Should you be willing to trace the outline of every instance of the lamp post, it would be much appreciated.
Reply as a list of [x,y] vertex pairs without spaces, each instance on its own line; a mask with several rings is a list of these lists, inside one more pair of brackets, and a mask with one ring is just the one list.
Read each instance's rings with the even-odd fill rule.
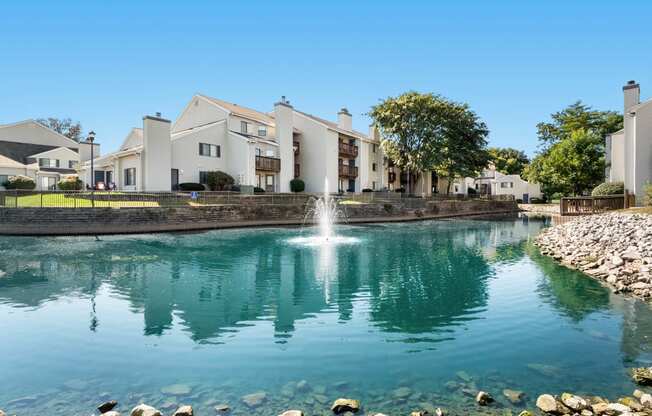
[[93,143],[95,138],[95,133],[94,131],[90,131],[87,138],[87,142],[89,142],[91,146],[90,168],[90,177],[91,187],[93,190],[95,186],[94,181],[94,147]]

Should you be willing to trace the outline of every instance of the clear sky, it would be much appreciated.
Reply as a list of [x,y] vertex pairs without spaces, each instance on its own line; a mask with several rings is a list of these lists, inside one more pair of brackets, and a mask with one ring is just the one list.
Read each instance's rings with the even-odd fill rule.
[[94,129],[104,152],[116,149],[131,127],[141,125],[141,116],[161,111],[164,117],[175,119],[196,91],[268,112],[283,94],[300,110],[334,120],[339,109],[345,105],[354,116],[354,127],[365,132],[370,120],[363,115],[380,99],[409,90],[438,93],[455,100],[468,102],[490,127],[490,145],[517,147],[532,155],[537,147],[535,124],[578,99],[599,109],[622,110],[622,85],[631,78],[641,82],[642,98],[652,98],[652,1],[644,1],[396,1],[144,1],[5,1],[0,5],[0,124],[38,117],[68,117],[81,121],[85,130]]

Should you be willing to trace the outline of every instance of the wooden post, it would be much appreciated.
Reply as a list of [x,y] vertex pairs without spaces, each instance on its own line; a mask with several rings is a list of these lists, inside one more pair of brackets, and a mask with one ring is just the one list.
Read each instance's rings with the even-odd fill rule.
[[624,203],[623,205],[625,209],[629,208],[629,193],[627,189],[625,189],[624,192]]

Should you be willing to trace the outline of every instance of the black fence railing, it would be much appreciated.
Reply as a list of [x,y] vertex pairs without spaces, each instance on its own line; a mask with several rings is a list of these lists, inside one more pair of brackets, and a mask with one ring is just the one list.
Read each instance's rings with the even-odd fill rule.
[[[237,204],[276,205],[301,204],[307,203],[309,199],[323,196],[323,193],[281,193],[247,194],[235,192],[146,192],[124,191],[45,191],[5,190],[0,192],[0,208],[130,208],[199,206]],[[489,197],[454,195],[436,195],[424,197],[416,196],[398,192],[365,192],[357,193],[330,194],[341,202],[350,201],[355,203],[392,202],[407,200],[417,200],[426,201],[431,200],[500,199],[513,200],[512,196]]]

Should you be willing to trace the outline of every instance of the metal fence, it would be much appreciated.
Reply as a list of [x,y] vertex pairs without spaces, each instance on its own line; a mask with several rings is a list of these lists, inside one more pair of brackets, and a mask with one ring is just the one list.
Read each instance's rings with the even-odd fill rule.
[[[47,191],[5,190],[0,192],[0,207],[9,208],[130,208],[200,206],[238,204],[275,205],[306,204],[310,199],[323,196],[323,194],[311,193],[282,193],[246,194],[234,192],[145,192],[123,191]],[[513,200],[512,196],[475,196],[453,195],[432,195],[424,198],[397,192],[365,192],[358,193],[331,194],[332,197],[341,201],[349,201],[355,203],[382,203],[401,202],[405,203],[428,200],[466,200],[470,199]]]

